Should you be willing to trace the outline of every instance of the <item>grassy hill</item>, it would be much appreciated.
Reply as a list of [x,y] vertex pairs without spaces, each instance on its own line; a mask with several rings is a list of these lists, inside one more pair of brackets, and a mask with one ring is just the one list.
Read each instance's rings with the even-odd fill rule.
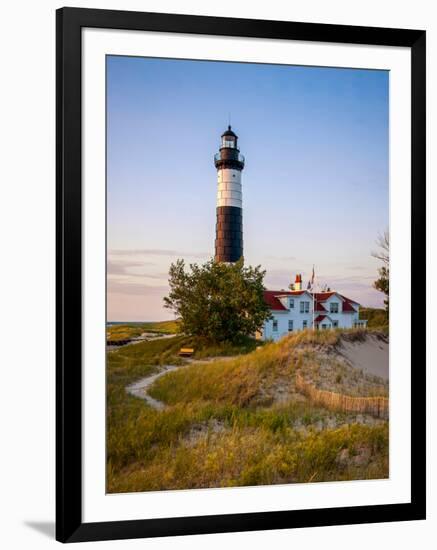
[[[320,407],[297,391],[295,383],[297,372],[333,391],[355,390],[358,395],[373,395],[387,390],[382,381],[359,373],[351,386],[351,369],[337,353],[343,337],[358,342],[367,336],[359,331],[328,331],[320,332],[304,331],[260,347],[252,340],[233,347],[209,348],[206,343],[191,341],[199,357],[240,352],[240,356],[209,362],[185,364],[177,355],[178,349],[188,341],[183,336],[126,346],[108,354],[107,379],[107,451],[108,465],[107,488],[109,492],[122,492],[340,480],[384,478],[388,476],[388,422],[379,418]],[[163,364],[182,365],[180,369],[166,374],[157,380],[148,393],[168,405],[161,411],[150,408],[145,402],[126,393],[126,385],[159,370]],[[332,378],[326,386],[326,372]]]
[[377,308],[360,308],[360,319],[366,319],[368,322],[368,328],[370,329],[383,328],[388,330],[388,320],[387,313],[385,309]]
[[176,334],[178,331],[178,322],[174,320],[168,320],[170,321],[155,322],[125,323],[115,324],[107,326],[107,339],[114,342],[122,340],[128,340],[139,336],[143,333],[146,332],[158,334]]

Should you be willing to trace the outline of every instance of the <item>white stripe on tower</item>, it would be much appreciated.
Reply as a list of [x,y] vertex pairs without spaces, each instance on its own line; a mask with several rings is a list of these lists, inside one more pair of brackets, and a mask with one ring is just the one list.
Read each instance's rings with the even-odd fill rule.
[[234,206],[242,209],[242,194],[241,175],[241,171],[234,169],[225,168],[218,170],[217,206]]

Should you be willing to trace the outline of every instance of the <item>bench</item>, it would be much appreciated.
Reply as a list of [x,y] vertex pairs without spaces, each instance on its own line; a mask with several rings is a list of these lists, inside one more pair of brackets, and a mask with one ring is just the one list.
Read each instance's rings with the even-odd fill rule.
[[192,348],[181,348],[178,355],[184,357],[189,357],[193,355],[194,351],[194,349]]

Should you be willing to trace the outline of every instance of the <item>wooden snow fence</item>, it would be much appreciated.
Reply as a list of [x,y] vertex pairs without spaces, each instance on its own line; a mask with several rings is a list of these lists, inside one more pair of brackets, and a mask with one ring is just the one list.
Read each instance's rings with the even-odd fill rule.
[[296,389],[308,397],[314,403],[330,409],[348,412],[353,412],[365,414],[370,414],[376,417],[387,419],[389,414],[389,398],[380,396],[372,397],[356,397],[334,392],[319,389],[305,379],[298,371],[296,374]]

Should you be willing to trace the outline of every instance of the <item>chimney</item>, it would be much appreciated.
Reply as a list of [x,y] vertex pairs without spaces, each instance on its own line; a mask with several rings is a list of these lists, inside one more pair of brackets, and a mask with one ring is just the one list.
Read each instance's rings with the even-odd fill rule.
[[302,278],[301,274],[296,274],[296,276],[294,286],[294,290],[300,291],[301,289],[302,291]]

